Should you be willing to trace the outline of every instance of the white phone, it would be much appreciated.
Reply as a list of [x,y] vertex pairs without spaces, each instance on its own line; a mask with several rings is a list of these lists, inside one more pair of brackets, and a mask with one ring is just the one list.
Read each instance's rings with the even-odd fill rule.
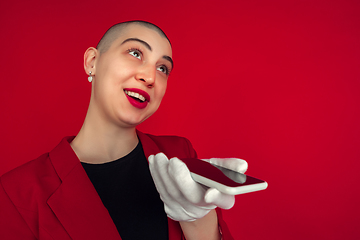
[[224,168],[207,162],[199,159],[193,158],[185,158],[181,159],[187,166],[190,171],[191,176],[195,181],[208,187],[216,188],[218,190],[223,193],[231,195],[235,195],[247,193],[257,191],[263,190],[267,188],[268,184],[267,182],[253,177]]

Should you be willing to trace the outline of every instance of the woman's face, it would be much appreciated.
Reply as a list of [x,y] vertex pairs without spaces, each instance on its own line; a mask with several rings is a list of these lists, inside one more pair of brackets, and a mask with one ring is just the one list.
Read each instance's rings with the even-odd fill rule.
[[91,100],[98,112],[105,120],[124,127],[134,127],[152,115],[158,108],[165,93],[166,89],[168,76],[172,68],[172,50],[170,44],[166,38],[160,35],[155,31],[146,27],[135,24],[130,24],[121,33],[118,39],[114,41],[108,50],[104,53],[97,52],[97,56],[94,63],[94,77]]

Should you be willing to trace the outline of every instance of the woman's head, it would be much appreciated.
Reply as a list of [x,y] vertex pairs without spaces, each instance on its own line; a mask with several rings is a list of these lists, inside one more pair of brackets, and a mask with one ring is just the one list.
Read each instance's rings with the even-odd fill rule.
[[115,25],[108,30],[98,44],[97,48],[90,48],[85,52],[84,59],[84,66],[86,73],[92,72],[93,78],[91,99],[88,113],[93,118],[99,118],[104,122],[125,127],[134,127],[152,115],[158,108],[165,93],[167,84],[167,80],[173,66],[171,45],[168,39],[161,29],[150,23],[139,21],[121,23]]
[[102,53],[106,52],[114,41],[117,39],[127,26],[134,24],[146,27],[155,31],[160,35],[168,40],[170,44],[171,45],[170,41],[166,35],[163,31],[163,30],[154,24],[149,22],[138,20],[134,20],[136,21],[130,21],[119,23],[114,25],[108,29],[100,40],[96,48],[97,49]]

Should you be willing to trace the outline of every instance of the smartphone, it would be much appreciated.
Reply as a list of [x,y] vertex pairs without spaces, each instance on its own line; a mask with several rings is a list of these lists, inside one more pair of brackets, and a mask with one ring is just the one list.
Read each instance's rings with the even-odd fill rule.
[[231,195],[235,195],[258,191],[266,189],[268,185],[265,181],[256,178],[224,168],[199,159],[193,158],[184,158],[180,160],[182,160],[187,166],[190,171],[191,176],[195,181],[208,187],[216,188],[218,190],[223,193]]

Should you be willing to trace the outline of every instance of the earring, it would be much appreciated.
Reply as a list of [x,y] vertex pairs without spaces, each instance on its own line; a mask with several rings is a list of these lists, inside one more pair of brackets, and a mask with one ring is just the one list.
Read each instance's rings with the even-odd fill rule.
[[89,74],[88,81],[91,83],[93,79],[93,75],[92,77],[91,74],[92,72],[90,70]]

